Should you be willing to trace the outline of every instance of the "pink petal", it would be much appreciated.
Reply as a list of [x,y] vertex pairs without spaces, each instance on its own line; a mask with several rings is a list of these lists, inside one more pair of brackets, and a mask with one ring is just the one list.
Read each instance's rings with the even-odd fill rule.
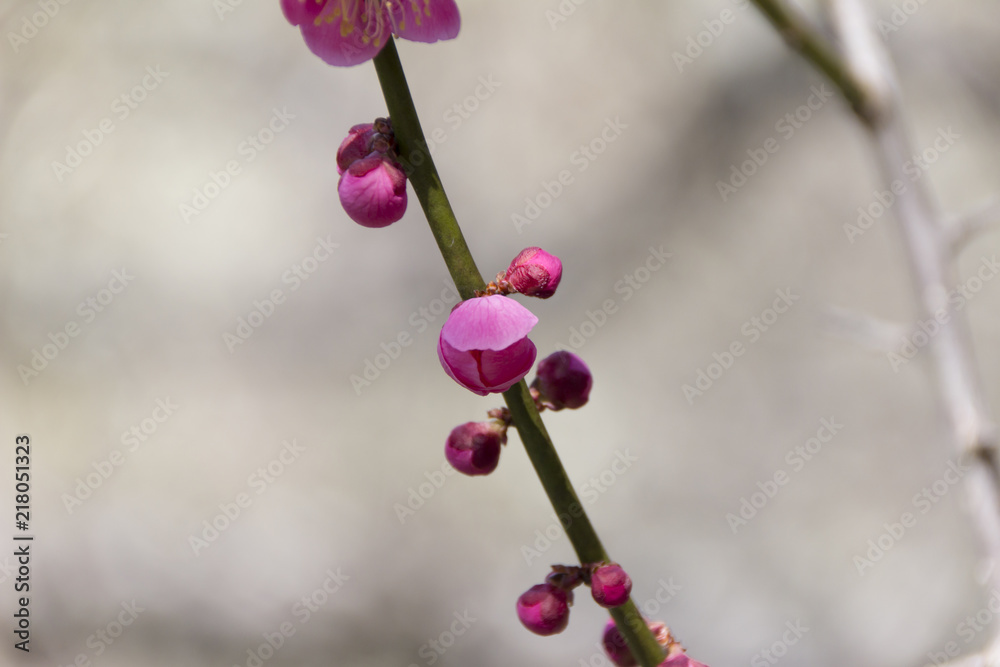
[[[315,20],[301,24],[301,30],[307,45],[313,53],[332,66],[352,66],[372,59],[391,38],[390,27],[387,21],[376,22],[374,15],[361,20],[362,0],[354,0],[349,2],[329,1],[321,14]],[[341,12],[346,3],[349,14],[346,21]]]
[[338,149],[336,156],[338,173],[342,175],[347,168],[356,161],[366,157],[371,151],[372,136],[375,132],[372,123],[355,125],[351,128],[348,135],[343,141]]
[[293,26],[298,26],[313,21],[322,11],[327,0],[281,0],[281,7],[285,17]]
[[537,354],[534,344],[528,338],[523,338],[504,350],[496,351],[465,351],[457,350],[451,346],[441,336],[438,346],[438,355],[445,372],[459,384],[480,396],[505,391],[518,382],[529,372]]
[[480,363],[480,377],[491,392],[501,392],[505,391],[518,382],[529,372],[535,360],[537,352],[535,345],[529,339],[525,337],[504,350],[498,351],[487,350],[482,352]]
[[399,36],[412,41],[428,43],[455,38],[459,33],[461,22],[458,8],[454,0],[397,0],[387,12],[391,13],[394,30]]
[[526,336],[539,320],[526,308],[514,300],[502,295],[492,295],[465,300],[455,308],[442,328],[441,337],[457,350],[503,350]]
[[452,347],[440,337],[438,347],[438,353],[439,359],[446,373],[459,384],[480,396],[485,396],[490,392],[484,388],[479,376],[478,360],[473,353],[466,351],[459,351]]
[[386,158],[374,155],[354,162],[342,175],[338,187],[338,192],[342,205],[352,220],[363,226],[374,228],[384,227],[399,220],[405,212],[407,203],[406,184],[405,175]]

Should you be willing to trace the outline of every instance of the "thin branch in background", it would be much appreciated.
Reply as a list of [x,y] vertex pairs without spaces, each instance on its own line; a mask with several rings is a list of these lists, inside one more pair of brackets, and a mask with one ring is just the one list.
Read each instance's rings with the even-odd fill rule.
[[992,227],[1000,227],[1000,197],[993,197],[972,211],[952,219],[946,224],[945,230],[948,236],[948,241],[953,254],[957,257],[976,236]]
[[880,319],[862,312],[834,306],[830,306],[822,315],[822,325],[830,334],[850,340],[868,349],[884,353],[892,352],[898,349],[900,339],[909,333],[909,328],[902,323]]
[[[1000,205],[992,206],[954,226],[946,226],[927,187],[927,179],[921,179],[898,196],[894,211],[907,251],[920,310],[920,321],[935,320],[939,324],[930,345],[938,390],[951,427],[954,444],[960,456],[972,462],[973,470],[968,474],[969,510],[988,558],[985,581],[993,589],[1000,590],[1000,469],[996,458],[997,438],[995,423],[988,410],[973,355],[968,325],[963,313],[952,308],[948,299],[949,290],[958,282],[954,259],[956,244],[1000,212]],[[873,18],[859,0],[827,0],[827,10],[841,51],[835,51],[817,31],[811,27],[798,10],[780,0],[752,0],[775,24],[790,46],[829,77],[842,92],[869,133],[886,184],[905,181],[904,165],[914,152],[904,125],[904,114],[896,76],[888,53],[875,31]],[[1000,665],[1000,636],[994,636],[986,651],[955,663],[965,665]]]

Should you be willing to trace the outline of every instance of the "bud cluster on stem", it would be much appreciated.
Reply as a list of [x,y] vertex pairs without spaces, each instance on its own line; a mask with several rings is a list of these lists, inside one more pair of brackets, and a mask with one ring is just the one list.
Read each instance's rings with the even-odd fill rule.
[[[462,298],[476,300],[475,290],[484,290],[486,286],[464,239],[441,183],[430,155],[407,175],[420,202],[440,251]],[[519,436],[557,514],[582,507],[541,419],[533,397],[523,379],[514,382],[503,392],[512,424],[517,428]],[[374,59],[375,66],[393,125],[401,160],[409,162],[411,150],[418,150],[424,138],[394,43],[390,40]],[[623,604],[609,610],[632,653],[644,667],[655,667],[664,661],[664,650],[646,626],[633,602],[628,600]],[[581,563],[606,563],[610,561],[586,513],[577,511],[578,519],[565,529]],[[558,616],[560,605],[556,598],[555,609]],[[462,374],[459,367],[451,377]],[[454,341],[446,341],[456,350]],[[542,291],[551,285],[551,279]],[[470,343],[467,339],[460,346]]]

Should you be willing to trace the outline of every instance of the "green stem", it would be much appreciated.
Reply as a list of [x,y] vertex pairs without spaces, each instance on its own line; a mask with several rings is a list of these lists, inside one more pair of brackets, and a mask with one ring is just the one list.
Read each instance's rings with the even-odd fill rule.
[[450,273],[463,300],[474,297],[474,291],[485,289],[485,283],[470,252],[444,189],[427,145],[394,42],[392,38],[374,60],[375,66],[392,123],[402,165],[430,224],[431,230]]
[[[449,271],[463,299],[473,298],[475,290],[484,288],[485,284],[466,243],[444,190],[427,146],[394,43],[391,39],[374,60],[375,66],[398,144],[400,159],[421,205]],[[554,509],[563,525],[581,564],[610,561],[574,490],[536,408],[526,384],[523,380],[503,394],[514,424]],[[631,650],[643,667],[655,667],[663,661],[664,653],[631,600],[610,612]]]

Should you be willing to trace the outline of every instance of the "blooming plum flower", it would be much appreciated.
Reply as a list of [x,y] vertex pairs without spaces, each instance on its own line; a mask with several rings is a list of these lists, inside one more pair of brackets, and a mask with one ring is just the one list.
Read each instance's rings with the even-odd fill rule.
[[501,451],[501,446],[506,443],[506,426],[500,422],[493,420],[485,422],[468,422],[454,428],[446,441],[445,450],[447,460],[455,469],[464,474],[472,476],[489,474],[497,467]]
[[572,603],[573,594],[549,583],[534,585],[519,597],[517,604],[517,613],[521,622],[527,629],[536,634],[547,636],[562,632],[568,626],[569,607]]
[[561,261],[556,257],[537,247],[530,247],[521,251],[511,263],[504,276],[505,280],[519,293],[540,298],[547,298],[553,296],[561,279],[562,269]]
[[469,299],[458,304],[452,311],[441,330],[438,347],[439,359],[446,373],[462,386],[481,396],[505,391],[518,382],[527,374],[535,360],[537,351],[527,336],[538,320],[532,313],[512,299],[500,294]]
[[294,26],[298,26],[309,49],[328,64],[336,66],[352,66],[374,58],[393,35],[413,41],[428,43],[455,38],[460,30],[460,16],[455,0],[281,0],[281,6],[286,19]]

